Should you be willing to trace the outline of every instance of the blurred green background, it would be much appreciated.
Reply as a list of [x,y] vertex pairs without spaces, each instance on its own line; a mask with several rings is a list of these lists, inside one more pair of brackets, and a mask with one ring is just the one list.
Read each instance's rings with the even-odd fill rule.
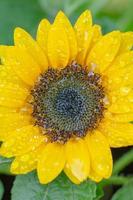
[[24,28],[34,36],[35,36],[36,30],[38,24],[41,19],[46,17],[52,22],[58,10],[63,10],[70,19],[73,24],[77,17],[86,9],[90,9],[93,14],[94,22],[102,25],[104,33],[108,32],[114,29],[119,29],[122,31],[126,31],[133,30],[133,0],[63,0],[7,0],[0,0],[0,44],[13,44],[13,31],[15,27],[19,26]]

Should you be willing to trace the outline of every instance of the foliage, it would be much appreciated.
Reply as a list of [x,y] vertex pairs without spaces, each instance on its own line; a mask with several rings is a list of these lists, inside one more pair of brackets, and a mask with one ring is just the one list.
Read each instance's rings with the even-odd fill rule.
[[111,200],[132,200],[133,198],[133,182],[132,181],[130,182],[126,185],[125,185],[116,192],[113,196]]
[[79,200],[98,200],[102,195],[102,191],[100,187],[93,182],[89,181],[86,181],[80,185],[76,185],[70,182],[66,176],[62,173],[58,178],[51,183],[46,185],[43,185],[39,184],[37,177],[35,172],[31,173],[27,174],[29,175],[23,175],[17,176],[16,181],[15,179],[14,185],[12,191],[12,200],[23,200],[21,199],[30,200]]

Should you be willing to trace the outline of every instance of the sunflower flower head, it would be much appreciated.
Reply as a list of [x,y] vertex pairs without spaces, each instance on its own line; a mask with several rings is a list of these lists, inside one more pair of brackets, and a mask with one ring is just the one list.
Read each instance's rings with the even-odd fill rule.
[[7,157],[13,157],[14,159],[11,165],[11,172],[15,174],[24,174],[36,169],[41,183],[49,183],[64,171],[71,181],[77,185],[88,178],[94,181],[98,182],[104,178],[110,177],[112,170],[112,162],[111,147],[119,147],[133,145],[133,125],[130,123],[133,119],[133,102],[132,79],[133,53],[131,49],[133,44],[133,32],[122,33],[119,31],[114,31],[103,36],[100,26],[92,23],[92,17],[90,11],[87,10],[80,15],[73,28],[65,14],[60,11],[51,25],[45,18],[40,22],[35,40],[26,32],[20,28],[15,29],[13,46],[0,46],[0,56],[1,60],[0,73],[0,139],[2,143],[0,150],[1,155]]

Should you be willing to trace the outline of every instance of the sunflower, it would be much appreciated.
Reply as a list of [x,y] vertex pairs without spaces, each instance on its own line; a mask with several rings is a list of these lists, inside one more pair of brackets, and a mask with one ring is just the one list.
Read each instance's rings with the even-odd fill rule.
[[1,60],[0,73],[0,139],[2,143],[0,150],[0,154],[5,157],[14,157],[13,161],[11,165],[11,172],[14,174],[24,174],[36,169],[40,182],[44,184],[50,182],[58,176],[62,171],[77,185],[88,178],[94,181],[98,182],[104,178],[110,177],[112,170],[112,162],[111,147],[119,147],[133,145],[133,126],[131,122],[133,119],[133,91],[132,87],[133,83],[133,53],[131,50],[133,42],[133,32],[122,33],[119,31],[114,31],[102,36],[100,25],[92,25],[92,17],[90,11],[87,10],[81,14],[73,27],[62,11],[58,13],[52,25],[45,18],[40,22],[35,40],[26,32],[20,28],[15,29],[13,46],[0,46],[0,56]]

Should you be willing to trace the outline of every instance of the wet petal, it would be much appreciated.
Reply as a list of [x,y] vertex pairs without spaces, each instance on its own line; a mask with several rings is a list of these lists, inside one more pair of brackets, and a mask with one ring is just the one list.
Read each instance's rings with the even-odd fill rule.
[[81,14],[76,23],[74,27],[76,32],[77,39],[78,45],[78,54],[77,59],[76,59],[78,63],[83,64],[84,64],[85,59],[88,49],[89,49],[91,40],[93,35],[92,26],[92,19],[91,12],[88,10],[87,10]]
[[88,55],[86,63],[90,69],[94,68],[94,65],[96,69],[95,70],[99,72],[103,72],[109,65],[114,59],[118,51],[120,46],[121,36],[119,31],[114,31],[102,37],[101,38],[94,46],[90,52],[90,54]]
[[119,93],[114,95],[113,94],[111,95],[110,96],[111,105],[108,108],[109,111],[113,113],[125,113],[132,112],[133,110],[133,90],[130,90],[132,91],[128,94],[124,96],[123,95],[119,95]]
[[65,160],[64,145],[59,144],[55,143],[49,143],[43,151],[38,162],[37,172],[38,172],[39,179],[42,184],[46,184],[50,182],[58,176],[63,169],[64,168]]
[[37,31],[37,37],[36,38],[38,43],[44,52],[47,54],[47,46],[48,34],[51,26],[48,20],[47,19],[43,19],[40,23]]
[[38,64],[43,71],[47,69],[48,67],[48,62],[45,54],[41,49],[40,47],[34,39],[24,30],[20,28],[16,28],[14,34],[14,42],[16,46],[26,50]]
[[93,47],[98,40],[102,37],[102,33],[101,28],[99,25],[95,24],[92,28],[93,31],[93,35],[91,43],[91,49]]
[[37,168],[37,162],[41,153],[45,147],[45,144],[43,144],[41,145],[34,150],[24,154],[20,156],[17,156],[14,160],[11,165],[11,173],[16,174],[25,174]]
[[[82,139],[78,139],[80,140],[72,140],[68,141],[65,148],[66,150],[66,161],[65,170],[69,172],[67,174],[69,177],[69,173],[75,178],[76,178],[78,182],[81,182],[87,178],[89,173],[90,168],[90,164],[89,153],[87,147],[85,143]],[[71,181],[72,180],[71,175],[70,177]]]
[[122,54],[115,59],[115,60],[109,68],[105,73],[106,79],[107,77],[106,83],[106,87],[108,87],[108,89],[112,91],[112,87],[113,89],[113,91],[122,86],[127,85],[132,85],[132,81],[133,82],[131,77],[132,75],[133,58],[133,52],[128,52],[123,54]]
[[10,109],[8,112],[4,110],[6,109],[0,109],[0,140],[4,140],[9,138],[7,137],[10,137],[10,132],[27,125],[30,125],[32,121],[32,119],[30,115],[22,114],[23,113],[18,113],[12,112],[11,114]]
[[122,39],[119,51],[119,54],[123,53],[130,50],[133,46],[133,32],[126,32],[121,34]]
[[38,76],[40,75],[41,71],[39,66],[38,65],[26,51],[22,49],[16,47],[12,47],[2,46],[0,48],[0,53],[3,64],[10,66],[12,66],[13,69],[18,76],[26,83],[30,85],[33,85]]
[[71,64],[71,61],[75,60],[77,53],[77,42],[75,33],[73,28],[69,20],[61,10],[60,13],[59,11],[55,19],[54,24],[55,22],[57,26],[60,26],[61,25],[65,31],[68,39],[69,44],[70,56],[69,61]]
[[48,56],[50,63],[50,65],[54,68],[62,68],[66,66],[67,65],[70,58],[69,45],[69,44],[68,40],[67,35],[62,25],[59,26],[55,23],[54,23],[49,31],[48,40]]
[[133,64],[129,66],[125,66],[125,68],[118,69],[114,70],[108,74],[108,76],[106,80],[106,87],[108,90],[110,94],[110,92],[115,95],[116,94],[123,96],[126,95],[131,92],[133,84],[133,78],[132,80],[133,74],[133,69],[132,71],[133,65]]
[[8,82],[16,84],[22,86],[20,87],[24,87],[28,88],[28,85],[27,85],[23,82],[21,78],[20,79],[14,71],[13,72],[13,67],[11,66],[0,65],[0,79],[1,81],[5,81],[6,80]]
[[75,177],[70,168],[65,167],[64,170],[65,173],[73,183],[78,184],[82,183],[80,181],[80,180]]
[[107,138],[111,147],[121,147],[128,146],[133,144],[133,124],[129,123],[117,123],[117,122],[115,123],[114,121],[110,121],[106,120],[103,124],[102,123],[100,128],[101,130]]
[[92,169],[90,169],[90,172],[88,177],[93,181],[96,182],[100,182],[103,178],[103,176],[101,176],[98,174]]
[[107,72],[111,72],[113,70],[118,68],[119,69],[124,68],[128,65],[129,65],[133,64],[133,51],[128,51],[130,52],[126,52],[117,56],[111,65],[107,70]]
[[14,113],[18,112],[18,109],[16,108],[12,108],[0,106],[0,114],[4,115],[2,114]]
[[43,142],[45,142],[45,138],[40,131],[38,127],[30,125],[31,126],[26,126],[19,129],[18,129],[10,134],[10,138],[8,138],[8,140],[3,143],[0,149],[0,155],[2,155],[6,157],[11,157],[21,155],[25,153],[33,150],[37,147]]
[[0,104],[1,106],[5,106],[9,107],[16,108],[23,106],[27,97],[29,93],[27,89],[26,88],[22,88],[18,85],[13,83],[9,83],[5,81],[1,81],[0,79]]
[[121,113],[116,114],[112,113],[107,111],[107,112],[104,113],[105,118],[112,121],[122,123],[129,122],[133,121],[133,113],[125,113],[119,114]]
[[103,135],[98,131],[94,131],[94,133],[90,134],[87,135],[86,138],[85,137],[88,146],[91,159],[91,166],[94,172],[100,176],[106,178],[110,177],[112,172],[112,160],[111,151],[107,140],[104,135]]
[[[87,50],[83,52],[85,52],[85,57],[83,63],[84,61],[84,65],[86,65],[86,60],[89,53],[93,47],[102,36],[101,27],[97,25],[94,25],[90,30],[89,36],[90,35],[91,36],[90,41],[88,44],[88,47],[84,49],[86,49]],[[81,54],[81,58],[82,60],[82,56]]]

